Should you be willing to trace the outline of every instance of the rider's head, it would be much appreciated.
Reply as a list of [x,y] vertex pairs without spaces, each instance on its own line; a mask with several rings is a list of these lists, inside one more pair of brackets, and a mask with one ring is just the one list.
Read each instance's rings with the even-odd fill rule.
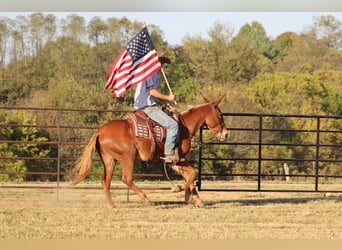
[[160,63],[163,65],[166,63],[169,64],[171,63],[171,61],[168,57],[164,56],[164,53],[158,52],[157,52]]

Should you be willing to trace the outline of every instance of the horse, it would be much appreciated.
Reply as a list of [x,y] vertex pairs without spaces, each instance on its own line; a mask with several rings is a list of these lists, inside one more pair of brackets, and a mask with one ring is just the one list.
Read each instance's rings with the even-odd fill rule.
[[[110,188],[113,171],[117,162],[121,163],[122,171],[121,178],[122,182],[126,184],[128,188],[135,192],[142,200],[146,204],[150,204],[150,200],[147,196],[133,181],[133,176],[134,164],[136,161],[147,162],[156,162],[161,161],[161,157],[164,147],[163,143],[155,144],[154,152],[160,152],[151,155],[151,144],[147,143],[147,139],[142,141],[137,139],[133,131],[132,123],[126,119],[118,119],[109,121],[100,127],[91,138],[84,150],[82,155],[78,159],[73,169],[74,178],[72,184],[76,185],[86,177],[91,167],[93,159],[93,152],[96,150],[104,166],[104,170],[101,182],[106,198],[108,208],[115,207],[110,192]],[[225,140],[227,134],[227,130],[222,113],[218,106],[223,96],[214,101],[210,101],[204,97],[205,103],[185,111],[179,113],[179,122],[178,151],[180,156],[186,159],[180,162],[171,164],[171,168],[176,172],[182,176],[185,181],[183,185],[177,186],[175,192],[185,191],[185,202],[190,204],[190,196],[194,202],[196,207],[205,207],[196,189],[194,182],[196,175],[195,169],[188,161],[185,156],[190,152],[191,146],[191,140],[199,129],[205,124],[210,131],[214,133],[217,140],[221,141]]]

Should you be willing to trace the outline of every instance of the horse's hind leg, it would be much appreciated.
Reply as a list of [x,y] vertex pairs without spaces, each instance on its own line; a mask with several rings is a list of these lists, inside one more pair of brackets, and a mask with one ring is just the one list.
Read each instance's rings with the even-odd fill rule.
[[142,200],[145,204],[149,204],[150,202],[150,201],[144,192],[138,187],[134,184],[133,180],[133,176],[134,160],[129,160],[129,159],[124,162],[120,162],[122,163],[122,180],[127,186],[129,188],[137,194]]
[[110,192],[110,188],[113,172],[115,166],[117,161],[111,156],[109,155],[106,157],[105,158],[102,154],[102,161],[104,165],[104,171],[101,182],[105,195],[107,202],[107,203],[108,208],[112,208],[115,206],[114,205]]

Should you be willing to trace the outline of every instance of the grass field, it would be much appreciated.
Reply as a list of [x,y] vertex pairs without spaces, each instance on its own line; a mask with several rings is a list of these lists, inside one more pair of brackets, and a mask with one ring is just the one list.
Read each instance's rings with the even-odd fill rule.
[[[103,192],[99,189],[54,189],[0,188],[0,219],[1,223],[0,238],[5,239],[342,239],[342,223],[341,216],[342,198],[341,194],[334,194],[326,195],[314,193],[285,193],[269,192],[265,193],[247,192],[201,192],[200,195],[206,206],[203,210],[196,208],[192,205],[183,205],[184,193],[172,193],[168,190],[145,190],[152,202],[149,206],[143,205],[137,196],[130,192],[128,198],[127,190],[119,189],[112,190],[112,194],[116,207],[112,210],[107,209]],[[145,188],[158,186],[169,187],[168,183],[143,183],[136,183]],[[80,185],[88,187],[100,187],[97,183]],[[121,184],[114,182],[113,187],[125,187]]]

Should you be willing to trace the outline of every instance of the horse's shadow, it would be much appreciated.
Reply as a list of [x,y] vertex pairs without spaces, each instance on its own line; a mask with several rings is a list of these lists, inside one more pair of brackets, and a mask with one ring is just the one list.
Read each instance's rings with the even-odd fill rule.
[[342,196],[331,196],[327,197],[322,195],[322,196],[299,197],[279,198],[247,198],[241,199],[225,200],[213,201],[205,202],[206,206],[214,206],[217,204],[238,204],[242,206],[263,206],[271,204],[303,204],[311,202],[320,201],[331,201],[342,202]]
[[185,206],[190,205],[194,205],[192,204],[188,204],[183,201],[167,201],[163,200],[165,201],[151,201],[150,205],[153,206],[167,209],[172,208],[182,207]]
[[[311,202],[320,201],[329,201],[342,202],[342,195],[338,195],[328,196],[320,195],[322,196],[299,197],[281,198],[249,198],[222,200],[208,201],[204,201],[205,207],[208,208],[213,208],[219,204],[235,204],[243,206],[263,206],[271,204],[303,204]],[[170,208],[179,207],[190,205],[195,205],[192,203],[188,204],[183,201],[167,201],[155,201],[151,202],[151,206],[161,207],[166,209]]]

